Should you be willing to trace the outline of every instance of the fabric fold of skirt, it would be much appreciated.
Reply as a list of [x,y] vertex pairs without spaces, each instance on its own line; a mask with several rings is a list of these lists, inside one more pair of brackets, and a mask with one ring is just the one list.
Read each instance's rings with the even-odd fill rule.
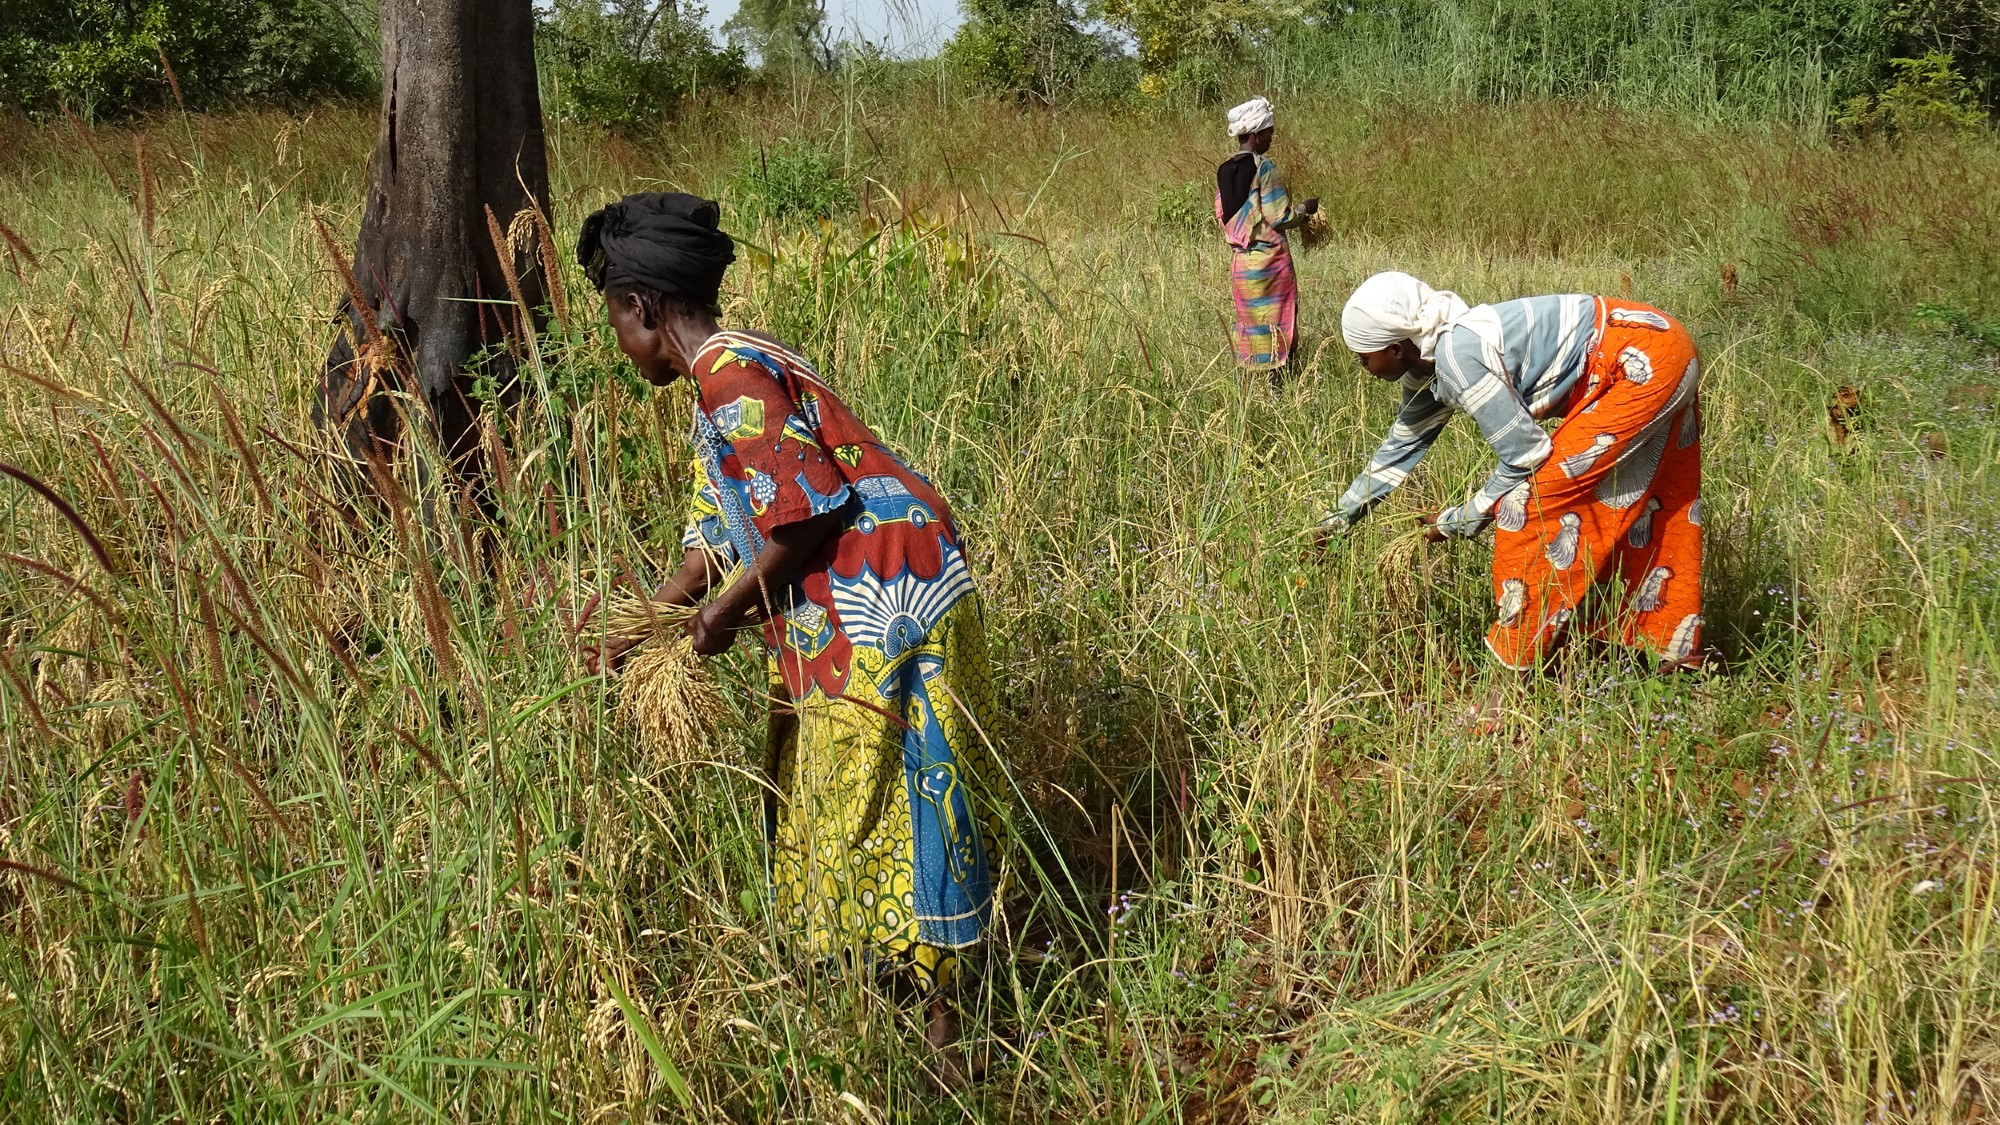
[[1232,288],[1236,314],[1234,337],[1239,363],[1252,370],[1280,367],[1288,361],[1294,339],[1297,297],[1296,277],[1288,247],[1282,242],[1271,246],[1258,246],[1234,252],[1232,266]]

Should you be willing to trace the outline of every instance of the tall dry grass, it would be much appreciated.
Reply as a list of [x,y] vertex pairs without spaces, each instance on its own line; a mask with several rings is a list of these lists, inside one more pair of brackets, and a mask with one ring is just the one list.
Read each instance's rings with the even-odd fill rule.
[[[163,120],[135,132],[7,125],[0,189],[0,458],[10,466],[1,575],[0,1100],[18,1120],[1961,1120],[1989,1113],[2000,1068],[1992,935],[1999,521],[1992,355],[1909,322],[1918,299],[1994,312],[1997,152],[1987,140],[1853,147],[1532,104],[1505,110],[1289,105],[1277,155],[1301,191],[1328,199],[1334,238],[1303,260],[1303,362],[1280,392],[1238,377],[1225,341],[1226,259],[1214,239],[1152,226],[1155,204],[1215,158],[1213,122],[1170,115],[1042,116],[927,93],[801,92],[724,107],[652,146],[556,131],[557,231],[622,189],[726,184],[736,137],[808,136],[846,153],[872,213],[809,230],[750,230],[728,317],[791,339],[954,500],[986,594],[1022,848],[1003,940],[963,1000],[991,1077],[949,1099],[926,1093],[916,1035],[890,998],[791,958],[764,905],[758,840],[761,664],[739,651],[719,675],[734,718],[708,767],[662,766],[609,718],[616,689],[580,673],[570,612],[627,571],[657,578],[677,555],[686,398],[637,387],[584,309],[529,356],[534,396],[484,418],[499,458],[489,552],[429,513],[456,508],[413,449],[390,510],[346,504],[307,409],[339,285],[314,226],[352,230],[369,123],[355,113]],[[1379,437],[1392,404],[1361,383],[1330,331],[1348,284],[1392,264],[1481,300],[1540,290],[1623,290],[1683,314],[1705,346],[1709,619],[1723,659],[1711,677],[1659,683],[1619,660],[1577,656],[1517,692],[1500,737],[1470,738],[1448,716],[1487,686],[1477,638],[1490,612],[1482,550],[1446,547],[1421,557],[1419,581],[1381,571],[1401,518],[1456,496],[1483,472],[1477,436],[1455,427],[1411,486],[1323,566],[1304,557],[1305,533]],[[1840,385],[1863,388],[1864,423],[1845,446],[1828,441],[1824,405]]]

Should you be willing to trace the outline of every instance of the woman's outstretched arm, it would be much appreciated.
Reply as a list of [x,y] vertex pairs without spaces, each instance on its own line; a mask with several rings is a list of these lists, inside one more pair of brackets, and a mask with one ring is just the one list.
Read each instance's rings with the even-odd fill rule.
[[729,648],[737,631],[754,610],[762,609],[768,616],[785,608],[772,602],[794,579],[830,535],[835,534],[848,517],[845,507],[773,529],[765,547],[739,577],[688,623],[695,653],[707,656],[718,655]]

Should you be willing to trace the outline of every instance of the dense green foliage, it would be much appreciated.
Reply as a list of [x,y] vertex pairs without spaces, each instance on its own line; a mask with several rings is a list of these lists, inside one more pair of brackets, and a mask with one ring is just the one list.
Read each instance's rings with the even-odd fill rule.
[[772,143],[745,143],[739,147],[735,174],[724,197],[736,214],[750,220],[823,220],[849,211],[856,202],[856,194],[842,170],[840,160],[827,146],[780,137]]
[[699,4],[664,4],[654,0],[557,0],[542,12],[537,32],[537,61],[543,81],[545,110],[559,119],[597,123],[626,129],[657,125],[682,103],[704,93],[728,93],[742,84],[750,74],[741,49],[718,47],[703,25],[704,10]]
[[1071,0],[963,0],[965,21],[944,48],[944,60],[974,86],[1007,96],[1034,99],[1050,105],[1066,101],[1088,89],[1088,81],[1116,55],[1112,46],[1083,28],[1083,15]]
[[[1453,96],[1502,102],[1523,97],[1578,97],[1691,111],[1820,120],[1847,99],[1883,90],[1898,78],[1893,60],[1938,52],[1948,57],[1974,97],[1992,106],[2000,66],[2000,6],[1983,1],[1959,5],[1898,3],[1894,0],[1694,0],[1666,5],[1637,0],[1366,0],[1326,7],[1293,55],[1322,82],[1327,72],[1359,68],[1380,81],[1400,81],[1442,89]],[[1315,68],[1308,59],[1322,51],[1325,61]]]
[[88,116],[181,104],[192,111],[231,105],[299,104],[311,98],[354,95],[370,88],[376,52],[372,4],[359,0],[7,0],[0,7],[0,103],[44,112],[65,107]]
[[[1526,98],[1567,97],[1741,119],[1763,117],[1824,124],[1836,110],[1872,126],[1898,114],[1927,125],[1944,119],[1917,104],[1994,108],[2000,95],[2000,4],[1992,0],[1696,0],[1665,5],[1648,0],[1371,0],[1297,3],[1292,0],[1105,0],[1096,9],[1135,44],[1142,93],[1206,104],[1235,97],[1224,80],[1252,68],[1273,86],[1298,93],[1361,89],[1497,102]],[[1874,110],[1874,98],[1890,95],[1891,110]]]
[[1937,131],[1971,131],[1981,126],[1987,118],[1949,55],[1933,51],[1917,59],[1893,59],[1890,64],[1895,80],[1877,95],[1858,94],[1848,100],[1834,118],[1837,126],[1859,133],[1890,131],[1902,133]]

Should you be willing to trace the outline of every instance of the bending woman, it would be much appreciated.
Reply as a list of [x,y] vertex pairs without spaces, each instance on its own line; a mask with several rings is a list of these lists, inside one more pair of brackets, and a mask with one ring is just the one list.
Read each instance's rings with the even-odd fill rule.
[[1240,364],[1248,369],[1277,371],[1287,364],[1295,337],[1297,286],[1285,231],[1301,224],[1318,209],[1318,199],[1308,199],[1295,212],[1275,164],[1266,156],[1274,136],[1274,110],[1262,96],[1231,109],[1228,128],[1239,144],[1239,151],[1218,167],[1215,216],[1233,253],[1232,286],[1236,314],[1235,343]]
[[[693,379],[694,490],[681,567],[660,598],[691,606],[711,592],[711,575],[740,564],[741,576],[714,596],[688,625],[697,653],[718,656],[754,616],[761,618],[773,682],[790,705],[774,707],[769,726],[765,820],[774,906],[812,957],[849,956],[908,971],[928,995],[950,980],[959,951],[981,940],[991,923],[996,891],[990,858],[1001,834],[987,785],[1000,777],[984,741],[994,707],[982,611],[947,502],[883,443],[803,358],[769,336],[720,328],[717,294],[734,249],[713,202],[680,193],[630,195],[592,215],[582,227],[578,257],[603,296],[619,348],[655,386]],[[931,1005],[934,1045],[955,1030],[955,1017],[941,1001]]]
[[[1694,340],[1680,323],[1657,309],[1633,302],[1586,295],[1538,296],[1469,309],[1454,293],[1432,289],[1407,273],[1389,272],[1372,276],[1357,289],[1343,310],[1343,336],[1370,375],[1401,382],[1402,403],[1391,432],[1321,526],[1330,534],[1342,533],[1401,482],[1422,459],[1455,409],[1471,415],[1500,460],[1481,489],[1465,502],[1427,520],[1430,538],[1471,537],[1494,525],[1493,590],[1498,612],[1486,643],[1497,661],[1519,672],[1535,667],[1593,583],[1612,578],[1626,589],[1615,639],[1653,653],[1664,670],[1697,664],[1701,629],[1701,535],[1698,362]],[[1550,416],[1561,419],[1552,436],[1537,423]]]

